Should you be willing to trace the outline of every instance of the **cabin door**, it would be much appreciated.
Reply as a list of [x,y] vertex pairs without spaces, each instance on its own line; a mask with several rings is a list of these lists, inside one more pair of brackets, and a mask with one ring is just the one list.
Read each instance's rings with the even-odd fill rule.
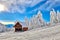
[[21,31],[23,30],[21,29],[15,29],[16,32]]

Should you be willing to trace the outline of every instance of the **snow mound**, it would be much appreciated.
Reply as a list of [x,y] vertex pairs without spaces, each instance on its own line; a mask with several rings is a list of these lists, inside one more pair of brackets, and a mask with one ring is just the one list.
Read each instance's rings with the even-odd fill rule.
[[0,23],[0,32],[5,32],[7,30],[6,26]]
[[4,24],[0,23],[0,33],[5,32],[14,31],[14,29],[12,28],[7,28]]
[[[42,29],[40,28],[28,31],[22,32],[15,32],[9,31],[11,32],[0,33],[0,40],[59,40],[60,38],[60,25],[57,25],[53,27],[44,28]],[[6,37],[6,35],[7,35],[7,36]]]

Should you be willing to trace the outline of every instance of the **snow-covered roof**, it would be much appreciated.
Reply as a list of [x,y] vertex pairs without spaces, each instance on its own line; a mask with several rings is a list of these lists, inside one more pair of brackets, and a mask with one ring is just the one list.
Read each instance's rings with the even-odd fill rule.
[[19,22],[22,26],[23,27],[27,27],[25,22]]

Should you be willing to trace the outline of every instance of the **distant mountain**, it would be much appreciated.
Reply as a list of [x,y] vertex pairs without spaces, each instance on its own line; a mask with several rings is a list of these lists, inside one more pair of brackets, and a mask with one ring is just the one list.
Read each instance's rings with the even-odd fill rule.
[[7,28],[11,28],[15,25],[11,24],[6,25]]

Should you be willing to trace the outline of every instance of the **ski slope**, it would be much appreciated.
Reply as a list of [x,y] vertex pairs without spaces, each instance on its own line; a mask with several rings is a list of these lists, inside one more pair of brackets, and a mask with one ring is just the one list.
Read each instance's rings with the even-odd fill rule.
[[16,32],[12,31],[8,32],[0,33],[0,40],[60,40],[60,25],[55,25],[57,26],[44,28],[39,28],[28,31],[24,32]]

